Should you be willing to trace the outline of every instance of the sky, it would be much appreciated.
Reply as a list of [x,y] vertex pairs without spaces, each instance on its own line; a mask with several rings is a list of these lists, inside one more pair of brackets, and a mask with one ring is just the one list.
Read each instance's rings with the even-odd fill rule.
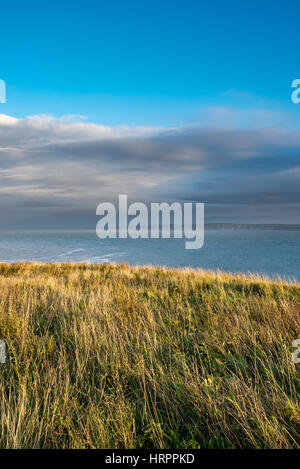
[[300,223],[300,105],[292,102],[292,81],[300,77],[299,45],[299,2],[269,1],[248,1],[154,0],[150,1],[124,0],[78,0],[42,1],[26,0],[1,3],[0,56],[0,78],[6,82],[6,103],[0,103],[0,228],[84,228],[96,226],[96,206],[103,201],[116,200],[118,193],[126,193],[131,201],[197,201],[206,203],[206,221],[238,223]]

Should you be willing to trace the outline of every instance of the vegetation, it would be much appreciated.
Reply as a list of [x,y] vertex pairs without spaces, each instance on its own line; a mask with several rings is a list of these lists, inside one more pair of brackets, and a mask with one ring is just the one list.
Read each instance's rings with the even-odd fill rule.
[[300,285],[271,281],[267,278],[188,270],[130,267],[126,265],[21,264],[0,264],[0,337],[6,341],[9,356],[6,364],[0,367],[0,448],[293,448],[300,448],[300,365],[293,364],[291,357],[293,340],[300,337]]

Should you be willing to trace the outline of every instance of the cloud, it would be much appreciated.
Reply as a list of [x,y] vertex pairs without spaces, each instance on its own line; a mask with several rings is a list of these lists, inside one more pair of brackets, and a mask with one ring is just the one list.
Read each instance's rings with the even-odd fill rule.
[[[258,125],[250,123],[241,127],[233,124],[240,112],[230,108],[218,110],[221,120],[230,122],[230,126],[214,124],[190,127],[167,128],[155,127],[110,127],[83,121],[81,116],[69,116],[57,119],[52,116],[34,116],[20,119],[0,114],[0,214],[3,224],[7,220],[13,224],[15,212],[16,224],[22,210],[22,224],[26,219],[37,224],[47,216],[52,217],[53,224],[61,224],[62,214],[87,213],[94,214],[96,206],[102,201],[115,199],[119,193],[127,193],[131,199],[144,201],[159,200],[197,200],[215,207],[250,205],[264,207],[266,215],[272,212],[272,223],[276,218],[276,205],[281,207],[286,205],[289,221],[299,222],[298,207],[300,201],[300,132],[296,127],[290,128],[278,125],[263,125],[264,120],[262,112],[257,113],[262,117]],[[278,224],[282,218],[282,209],[277,215]],[[242,207],[239,214],[245,216]],[[212,115],[217,111],[212,109]]]

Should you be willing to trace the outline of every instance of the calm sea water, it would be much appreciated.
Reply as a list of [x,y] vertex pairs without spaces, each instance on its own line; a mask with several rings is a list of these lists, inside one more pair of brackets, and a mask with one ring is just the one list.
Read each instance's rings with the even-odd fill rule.
[[206,230],[204,247],[199,250],[186,250],[184,246],[184,240],[164,240],[160,239],[136,240],[127,239],[103,240],[98,239],[94,231],[62,232],[0,232],[0,262],[30,261],[47,262],[78,262],[101,263],[124,261],[133,265],[143,265],[148,264],[181,267],[187,266],[238,272],[251,272],[267,274],[273,277],[279,275],[285,278],[300,280],[300,232],[292,231],[229,230]]

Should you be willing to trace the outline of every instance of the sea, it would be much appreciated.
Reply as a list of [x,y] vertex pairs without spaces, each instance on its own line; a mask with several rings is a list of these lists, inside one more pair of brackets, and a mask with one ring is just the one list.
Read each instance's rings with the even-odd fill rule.
[[94,230],[66,231],[0,231],[0,262],[22,262],[27,261],[51,263],[72,262],[99,263],[124,262],[133,265],[156,265],[182,268],[187,267],[224,271],[263,274],[275,279],[279,277],[292,282],[300,282],[300,231],[227,229],[206,229],[204,245],[200,250],[185,250],[185,239],[175,239],[99,239]]

